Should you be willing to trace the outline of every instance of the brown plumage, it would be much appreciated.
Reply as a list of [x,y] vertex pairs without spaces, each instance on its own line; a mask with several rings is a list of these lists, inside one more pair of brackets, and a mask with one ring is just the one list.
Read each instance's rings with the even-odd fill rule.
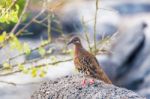
[[71,39],[71,40],[68,44],[74,43],[73,44],[75,45],[74,54],[74,63],[77,70],[82,73],[86,75],[94,78],[99,79],[105,82],[106,83],[110,84],[112,83],[105,73],[100,66],[95,56],[90,53],[84,49],[79,38],[77,37],[73,37],[73,39]]

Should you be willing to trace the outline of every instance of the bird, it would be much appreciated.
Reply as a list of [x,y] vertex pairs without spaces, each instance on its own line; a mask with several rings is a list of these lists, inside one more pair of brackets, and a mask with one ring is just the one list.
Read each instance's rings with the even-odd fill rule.
[[[95,78],[91,80],[90,79],[90,84],[93,84],[94,83],[94,79],[98,79],[103,81],[108,84],[112,84],[111,80],[110,80],[106,74],[100,66],[95,56],[89,52],[82,46],[81,41],[79,37],[76,36],[74,37],[69,41],[67,45],[73,44],[74,46],[74,55],[73,57],[75,68],[81,73],[92,78]],[[82,84],[84,87],[86,83],[86,79],[85,78],[82,82]]]

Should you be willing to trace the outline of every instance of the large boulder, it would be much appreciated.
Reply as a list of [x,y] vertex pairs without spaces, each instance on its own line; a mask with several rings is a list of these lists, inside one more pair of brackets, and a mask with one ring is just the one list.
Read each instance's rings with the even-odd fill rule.
[[150,97],[150,65],[149,67],[150,61],[150,52],[149,54],[150,45],[149,32],[146,32],[146,28],[150,28],[144,23],[133,26],[129,29],[125,29],[127,30],[121,34],[118,38],[111,48],[111,50],[112,54],[107,56],[107,57],[105,60],[101,61],[103,68],[116,86],[124,87],[128,89],[133,90],[145,96],[149,99]]
[[[144,53],[143,52],[144,47],[146,47],[145,44],[146,43],[145,40],[144,29],[146,25],[144,24],[141,24],[137,25],[128,29],[118,37],[114,43],[111,49],[112,54],[108,56],[108,58],[104,61],[101,62],[102,65],[106,71],[106,73],[110,76],[111,80],[113,80],[114,83],[121,86],[128,87],[125,85],[129,85],[129,83],[133,82],[136,80],[141,78],[141,76],[138,76],[138,79],[137,76],[132,74],[135,70],[136,74],[137,69],[141,67],[144,60],[143,55],[140,55]],[[145,50],[144,51],[145,53]]]
[[86,78],[87,83],[85,87],[83,87],[81,86],[81,82],[84,78],[84,76],[82,75],[74,75],[72,76],[68,76],[58,79],[57,79],[53,81],[44,82],[41,86],[37,91],[35,91],[31,97],[31,99],[146,99],[146,98],[139,95],[134,92],[131,91],[126,89],[117,87],[113,85],[107,84],[99,80],[95,80],[95,83],[91,85],[87,82],[92,78]]

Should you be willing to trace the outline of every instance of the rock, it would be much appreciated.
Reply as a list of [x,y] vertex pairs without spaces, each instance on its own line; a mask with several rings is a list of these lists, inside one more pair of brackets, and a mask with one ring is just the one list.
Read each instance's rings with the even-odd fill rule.
[[114,6],[114,10],[115,9],[122,15],[132,15],[142,13],[149,13],[150,11],[150,4],[148,3],[141,3],[139,4],[135,3],[131,2],[133,3],[126,3]]
[[143,79],[142,83],[138,86],[138,88],[137,92],[145,96],[146,96],[147,99],[150,99],[150,65],[149,67],[150,61],[150,54],[148,54],[145,58],[144,56],[145,61],[143,62],[141,67],[137,69],[137,72],[133,72],[133,74],[137,75],[137,76],[142,78]]
[[[88,84],[84,87],[81,86],[81,81],[83,80],[84,76],[82,75],[75,75],[71,76],[67,76],[63,78],[57,79],[53,81],[44,82],[38,90],[34,92],[32,96],[31,95],[31,99],[111,99],[109,98],[114,99],[146,99],[146,98],[139,95],[129,90],[122,88],[117,87],[113,85],[105,84],[104,82],[97,80],[94,81],[96,82],[92,85]],[[89,79],[91,78],[87,78],[87,81],[91,80]]]
[[106,60],[102,62],[102,64],[105,70],[112,70],[107,72],[107,73],[116,84],[116,80],[117,80],[123,77],[133,65],[132,63],[133,63],[135,58],[137,57],[137,53],[139,53],[141,51],[144,44],[145,39],[144,32],[144,24],[141,24],[133,27],[132,27],[120,35],[116,41],[115,43],[114,41],[113,47],[112,45],[111,52],[114,54],[109,55],[107,60],[106,58]]
[[144,81],[137,91],[139,93],[145,96],[146,96],[147,99],[150,99],[150,74],[149,74],[145,77]]
[[111,50],[113,54],[108,56],[107,55],[107,59],[102,61],[101,63],[104,69],[111,79],[115,85],[127,88],[128,89],[133,90],[147,97],[148,99],[150,96],[150,65],[149,67],[150,61],[150,52],[149,54],[150,45],[149,32],[145,32],[144,27],[145,29],[146,24],[142,24],[131,28],[121,35],[119,37],[114,44],[114,46],[112,46]]
[[[118,41],[117,42],[119,41],[113,49],[113,55],[112,60],[116,62],[119,68],[118,67],[117,72],[116,79],[117,79],[121,78],[128,70],[129,69],[134,65],[131,64],[135,61],[134,60],[140,52],[142,49],[142,48],[144,45],[145,38],[144,33],[144,24],[140,24],[140,25],[134,27],[130,29],[121,36],[120,37]],[[119,60],[118,61],[118,62],[115,61]]]

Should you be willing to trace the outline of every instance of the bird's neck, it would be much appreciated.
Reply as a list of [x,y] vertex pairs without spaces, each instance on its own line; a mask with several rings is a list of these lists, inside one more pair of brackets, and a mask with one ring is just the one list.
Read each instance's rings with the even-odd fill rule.
[[81,52],[82,54],[82,50],[85,48],[83,48],[81,43],[77,43],[76,45],[75,43],[74,53],[76,58]]

